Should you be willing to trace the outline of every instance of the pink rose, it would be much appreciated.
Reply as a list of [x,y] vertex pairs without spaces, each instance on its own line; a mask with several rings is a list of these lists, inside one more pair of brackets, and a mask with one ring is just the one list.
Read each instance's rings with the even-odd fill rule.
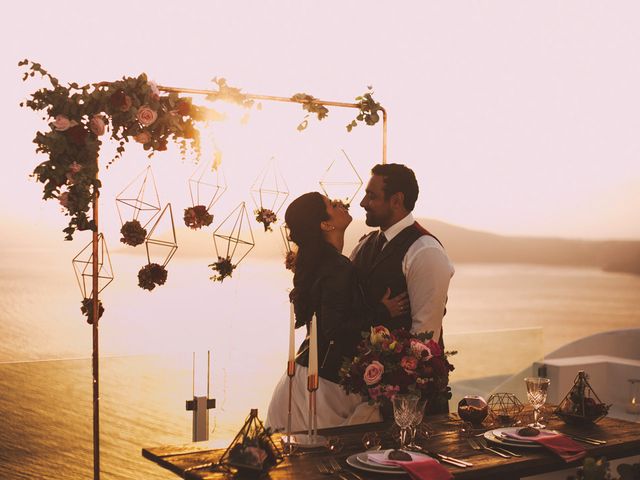
[[77,173],[82,170],[83,166],[74,161],[71,165],[70,164],[69,171],[72,173]]
[[54,120],[53,124],[55,129],[58,131],[65,131],[76,124],[78,123],[74,122],[73,122],[63,115],[57,115]]
[[68,206],[69,198],[69,194],[68,192],[64,192],[58,196],[58,198],[59,202],[62,207],[67,208]]
[[426,357],[431,358],[432,353],[428,347],[422,342],[416,339],[410,339],[410,348],[413,354],[418,358],[422,358],[424,352],[426,352]]
[[418,360],[413,356],[404,356],[401,360],[401,367],[408,373],[413,373],[416,369],[418,365]]
[[371,328],[370,340],[372,345],[377,345],[382,343],[386,340],[392,339],[389,330],[383,326],[376,326]]
[[363,378],[367,385],[374,385],[380,381],[384,372],[384,366],[380,362],[376,361],[372,361],[371,365],[368,365],[364,373]]
[[137,135],[133,137],[136,142],[143,144],[145,144],[151,141],[151,136],[148,131],[143,131]]
[[137,114],[137,118],[141,125],[148,126],[152,124],[156,121],[158,116],[157,112],[153,110],[148,106],[144,105],[138,110]]
[[92,132],[97,136],[102,136],[105,132],[105,128],[106,126],[103,117],[99,115],[94,115],[91,119],[89,123],[89,127]]

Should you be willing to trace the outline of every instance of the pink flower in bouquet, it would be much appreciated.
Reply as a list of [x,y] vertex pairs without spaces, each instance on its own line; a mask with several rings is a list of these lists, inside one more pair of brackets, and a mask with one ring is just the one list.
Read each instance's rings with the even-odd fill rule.
[[400,387],[396,385],[386,385],[384,390],[384,394],[383,394],[386,398],[391,399],[400,391]]
[[71,127],[77,124],[76,122],[69,120],[66,116],[62,115],[57,115],[54,119],[53,123],[54,127],[57,131],[65,131],[69,129]]
[[145,105],[138,110],[137,114],[137,118],[141,125],[148,126],[152,124],[156,121],[158,116],[157,112],[152,109],[149,106]]
[[149,81],[148,84],[151,90],[151,95],[152,99],[157,100],[160,98],[160,91],[155,81]]
[[104,134],[106,126],[103,117],[100,115],[94,115],[91,119],[89,123],[89,128],[96,136],[100,136]]
[[69,197],[69,192],[63,192],[63,193],[59,195],[58,199],[60,204],[62,207],[66,208],[68,207]]
[[136,142],[143,144],[145,144],[151,141],[151,136],[148,131],[143,131],[133,137]]
[[418,360],[413,356],[404,356],[401,360],[400,365],[401,363],[401,367],[408,373],[412,373],[415,372],[415,371],[418,366]]
[[391,335],[388,329],[383,326],[376,326],[371,328],[370,341],[372,345],[377,345],[382,343],[386,340],[391,340]]
[[423,352],[427,352],[426,353],[425,357],[429,358],[432,356],[432,352],[426,344],[417,339],[412,338],[410,341],[410,348],[413,354],[418,358],[423,358]]
[[442,349],[438,343],[433,340],[429,340],[426,345],[430,351],[432,356],[438,357],[443,355],[443,353]]
[[384,372],[384,366],[380,362],[373,360],[366,368],[363,377],[364,380],[367,385],[374,385],[380,382],[381,379]]
[[373,401],[377,401],[380,396],[381,396],[383,392],[381,387],[382,386],[378,385],[377,386],[368,388],[368,392],[370,397]]

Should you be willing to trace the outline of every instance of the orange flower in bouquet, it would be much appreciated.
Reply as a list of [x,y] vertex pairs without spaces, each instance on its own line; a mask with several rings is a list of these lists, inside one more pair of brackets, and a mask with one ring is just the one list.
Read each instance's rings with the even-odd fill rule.
[[363,333],[363,341],[358,345],[356,357],[345,360],[340,371],[340,384],[347,393],[357,393],[367,398],[370,404],[388,401],[397,393],[413,393],[432,402],[439,397],[447,400],[452,396],[448,386],[449,374],[454,368],[448,361],[448,357],[456,352],[444,352],[438,343],[432,339],[433,332],[423,333],[415,335],[404,329],[390,331],[382,326],[371,327],[371,333]]

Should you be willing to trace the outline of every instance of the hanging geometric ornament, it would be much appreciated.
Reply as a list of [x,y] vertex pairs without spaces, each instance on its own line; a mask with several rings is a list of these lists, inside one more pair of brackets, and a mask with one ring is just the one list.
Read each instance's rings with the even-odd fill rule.
[[342,155],[332,161],[319,183],[322,190],[334,203],[341,203],[347,210],[363,184],[363,182],[345,151],[341,149]]
[[[93,243],[92,241],[73,258],[72,263],[78,284],[83,298],[81,306],[81,311],[87,318],[88,323],[93,324]],[[112,282],[114,278],[113,271],[107,246],[102,233],[98,234],[98,293],[102,292],[105,287]],[[99,318],[104,313],[104,309],[99,299]]]
[[290,271],[295,272],[296,247],[295,243],[291,241],[289,228],[285,223],[280,227],[280,231],[285,247],[285,268]]
[[196,230],[211,224],[213,220],[213,215],[209,213],[209,209],[216,203],[225,191],[227,187],[225,177],[220,164],[221,155],[220,151],[216,150],[213,160],[205,164],[201,164],[196,170],[189,180],[189,187],[192,204],[192,207],[184,209],[184,221],[186,226],[192,229]]
[[142,244],[147,234],[146,226],[154,219],[161,209],[161,206],[153,174],[149,165],[144,171],[140,174],[128,185],[124,188],[116,198],[116,204],[122,227],[121,230],[122,237],[119,241],[131,246],[136,246]]
[[147,254],[148,264],[141,269],[138,274],[139,286],[144,289],[151,291],[158,285],[163,285],[166,281],[168,273],[165,267],[169,262],[175,253],[178,247],[176,238],[174,221],[173,217],[171,204],[169,202],[162,211],[146,238],[145,243]]
[[258,177],[251,188],[251,195],[256,208],[254,211],[255,217],[258,222],[263,224],[265,232],[272,230],[270,225],[277,221],[277,214],[288,197],[289,193],[287,185],[275,162],[275,158],[271,157],[265,169]]
[[241,261],[255,245],[250,223],[246,208],[245,202],[241,202],[223,221],[216,229],[213,234],[214,246],[218,261],[208,266],[218,273],[209,279],[222,282],[227,277],[231,277],[233,271]]

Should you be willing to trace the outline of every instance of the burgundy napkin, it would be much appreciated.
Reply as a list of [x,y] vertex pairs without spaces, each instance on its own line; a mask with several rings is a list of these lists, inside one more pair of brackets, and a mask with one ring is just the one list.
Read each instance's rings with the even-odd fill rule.
[[539,435],[534,437],[521,436],[516,433],[511,433],[505,432],[506,436],[514,439],[532,441],[538,443],[559,456],[567,462],[570,462],[584,458],[586,455],[586,451],[584,447],[565,435],[547,431],[541,431]]
[[415,456],[413,461],[405,461],[389,460],[384,452],[376,454],[369,454],[368,458],[373,461],[385,465],[394,465],[399,467],[406,471],[412,480],[449,480],[453,478],[452,474],[436,460],[432,458],[423,456]]

